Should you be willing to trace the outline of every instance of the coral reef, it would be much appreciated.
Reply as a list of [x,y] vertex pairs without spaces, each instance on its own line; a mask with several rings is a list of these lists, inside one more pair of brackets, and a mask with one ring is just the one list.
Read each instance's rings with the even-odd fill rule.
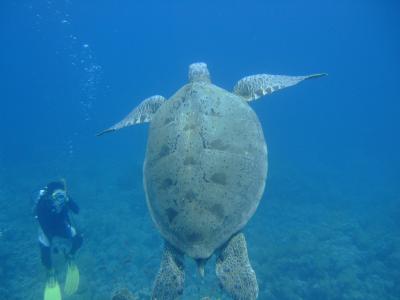
[[[318,299],[335,300],[379,300],[397,300],[400,293],[400,252],[399,213],[397,192],[366,196],[358,203],[359,195],[348,191],[344,194],[319,182],[314,185],[310,183],[322,176],[312,175],[304,178],[289,169],[275,170],[268,183],[266,195],[254,217],[244,230],[247,242],[250,261],[256,273],[259,286],[259,299],[280,300]],[[41,265],[37,243],[37,225],[31,214],[30,194],[49,180],[63,176],[67,178],[70,192],[81,207],[81,214],[73,218],[85,236],[84,244],[77,257],[77,263],[81,271],[81,286],[79,294],[74,295],[70,300],[108,300],[112,297],[126,299],[150,299],[151,291],[162,257],[163,242],[148,215],[141,180],[129,174],[130,167],[135,163],[129,162],[125,166],[94,162],[89,159],[64,168],[50,165],[46,168],[26,165],[9,168],[0,187],[0,210],[5,213],[0,214],[0,299],[19,299],[32,300],[41,299],[45,280],[45,273]],[[215,271],[216,258],[212,257],[205,266],[205,278],[198,276],[196,263],[186,258],[186,272],[185,289],[182,299],[230,299],[219,287]],[[64,261],[60,256],[57,272],[61,282],[65,275]],[[129,190],[128,183],[119,181],[120,174],[134,182]]]
[[128,290],[129,289],[123,288],[125,289],[120,289],[113,292],[113,294],[111,298],[111,300],[137,300],[139,299]]

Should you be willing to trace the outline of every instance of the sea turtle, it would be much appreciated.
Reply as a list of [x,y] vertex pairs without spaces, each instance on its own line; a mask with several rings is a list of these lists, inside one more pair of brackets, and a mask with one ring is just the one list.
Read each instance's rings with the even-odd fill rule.
[[189,83],[180,88],[168,101],[163,97],[158,95],[146,99],[122,120],[100,134],[118,130],[125,127],[150,121],[145,163],[143,168],[145,193],[149,210],[156,226],[165,240],[164,252],[159,271],[154,283],[152,299],[164,300],[177,299],[183,294],[184,278],[184,254],[197,261],[201,274],[204,274],[204,265],[207,259],[216,254],[216,274],[223,288],[234,299],[252,300],[258,298],[258,283],[248,257],[245,237],[241,231],[256,210],[264,191],[267,174],[267,148],[260,122],[248,102],[307,79],[320,77],[325,74],[317,74],[305,76],[290,76],[261,74],[246,77],[237,82],[232,93],[211,83],[209,72],[206,63],[194,63],[189,66]]

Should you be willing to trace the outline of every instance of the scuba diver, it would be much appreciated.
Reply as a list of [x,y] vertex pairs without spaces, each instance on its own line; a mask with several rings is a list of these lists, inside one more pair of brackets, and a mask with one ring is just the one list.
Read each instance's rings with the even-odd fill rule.
[[44,294],[44,300],[62,300],[61,292],[52,263],[51,251],[52,241],[54,237],[64,238],[71,241],[71,248],[69,252],[64,253],[67,261],[67,271],[65,280],[64,291],[66,295],[72,295],[77,291],[79,284],[79,270],[74,261],[74,255],[81,246],[83,241],[82,234],[78,233],[76,229],[71,223],[69,215],[69,210],[78,215],[80,209],[67,193],[65,181],[56,181],[50,183],[40,191],[35,203],[34,212],[35,217],[38,221],[39,225],[39,235],[38,237],[41,255],[41,261],[47,271],[47,279]]

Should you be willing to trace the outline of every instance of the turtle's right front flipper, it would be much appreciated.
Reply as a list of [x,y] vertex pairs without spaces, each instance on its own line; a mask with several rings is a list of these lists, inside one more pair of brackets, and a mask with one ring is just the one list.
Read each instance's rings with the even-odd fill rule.
[[97,136],[103,135],[103,134],[114,131],[137,124],[148,122],[150,122],[153,116],[159,108],[166,100],[163,96],[155,95],[144,100],[122,120],[111,127],[98,133]]
[[238,81],[234,88],[234,93],[242,97],[247,101],[252,101],[264,96],[285,88],[295,85],[305,80],[317,78],[322,77],[328,75],[325,73],[321,73],[317,74],[314,74],[302,76],[272,75],[270,74],[261,74],[253,75],[245,77]]
[[175,300],[181,298],[183,293],[185,276],[184,263],[184,257],[182,253],[166,241],[165,243],[164,251],[159,271],[155,280],[151,300]]

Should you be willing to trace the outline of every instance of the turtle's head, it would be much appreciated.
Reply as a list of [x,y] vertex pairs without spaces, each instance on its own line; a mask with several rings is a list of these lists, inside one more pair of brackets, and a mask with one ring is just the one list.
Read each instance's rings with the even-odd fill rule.
[[202,62],[197,62],[199,63],[194,63],[189,66],[189,81],[190,83],[197,82],[204,82],[209,83],[211,82],[210,75],[209,70],[208,72],[207,64]]

